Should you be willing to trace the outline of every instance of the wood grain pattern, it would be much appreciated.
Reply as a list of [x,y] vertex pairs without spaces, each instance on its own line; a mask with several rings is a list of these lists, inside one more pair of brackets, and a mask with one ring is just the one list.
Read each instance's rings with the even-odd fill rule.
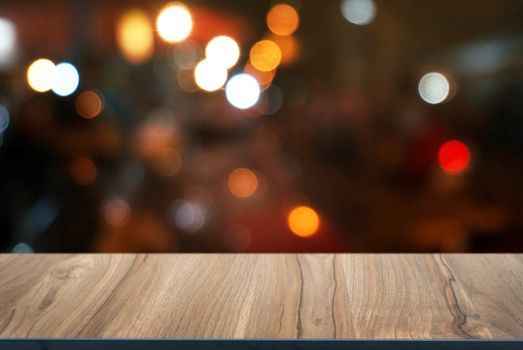
[[270,254],[184,254],[162,255],[132,254],[0,255],[0,338],[54,337],[77,338],[197,338],[250,339],[257,338],[292,339],[302,338],[325,339],[506,339],[523,338],[523,255],[445,255],[423,254],[414,255]]

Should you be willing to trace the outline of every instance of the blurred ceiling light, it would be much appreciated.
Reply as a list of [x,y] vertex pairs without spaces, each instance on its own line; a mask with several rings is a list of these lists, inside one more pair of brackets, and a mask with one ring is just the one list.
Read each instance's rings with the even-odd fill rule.
[[55,66],[54,72],[55,76],[52,88],[52,91],[56,94],[63,97],[68,96],[75,92],[79,84],[79,75],[77,70],[74,65],[64,62]]
[[258,83],[255,78],[250,75],[242,73],[234,76],[228,81],[225,90],[227,99],[230,104],[239,109],[248,109],[256,104],[260,96],[261,91]]
[[27,71],[27,80],[29,85],[34,91],[41,92],[45,92],[51,90],[54,84],[55,76],[55,66],[53,62],[47,59],[42,58],[34,61],[29,67]]
[[341,10],[342,14],[346,20],[354,24],[359,25],[366,25],[372,22],[376,15],[376,6],[374,0],[343,0],[341,3]]
[[450,91],[450,85],[448,79],[442,74],[438,72],[431,72],[424,75],[419,81],[418,90],[421,97],[424,101],[430,104],[438,104],[446,100],[449,95]]
[[2,133],[8,128],[10,119],[9,112],[7,108],[5,106],[1,105],[0,106],[0,134]]
[[438,152],[438,159],[440,167],[446,172],[450,174],[457,174],[462,172],[468,168],[471,158],[469,149],[466,144],[460,141],[456,140],[451,140],[444,143],[440,148]]
[[271,32],[277,35],[284,36],[290,35],[294,33],[297,29],[299,25],[299,16],[296,10],[291,6],[287,4],[277,4],[270,9],[267,15],[266,19],[267,25]]
[[70,169],[70,173],[73,180],[77,183],[81,185],[88,185],[92,183],[96,178],[97,174],[97,170],[96,166],[93,161],[86,157],[79,157],[72,162]]
[[281,63],[282,55],[281,51],[278,45],[274,42],[270,40],[262,40],[253,45],[250,51],[250,63],[257,69],[261,71],[271,71],[277,68],[280,63]]
[[194,78],[197,85],[202,89],[209,92],[215,91],[221,88],[225,83],[227,79],[228,75],[226,68],[216,62],[204,59],[197,65],[194,71]]
[[252,170],[245,168],[237,168],[231,172],[228,178],[228,185],[229,189],[234,196],[241,198],[247,198],[253,195],[256,191],[258,187],[258,179],[256,175]]
[[205,52],[206,56],[206,59],[210,60],[226,68],[230,68],[236,64],[239,58],[240,54],[240,50],[239,46],[235,40],[227,36],[218,36],[214,38],[207,44]]
[[271,35],[267,38],[276,43],[280,49],[281,53],[281,64],[288,64],[294,62],[299,55],[300,47],[298,39],[294,36],[283,36]]
[[129,221],[131,216],[131,209],[128,203],[124,200],[120,198],[112,198],[105,201],[103,207],[103,214],[106,222],[111,226],[118,227],[122,227],[126,225]]
[[81,116],[87,119],[92,119],[99,115],[103,109],[103,101],[100,95],[94,91],[88,90],[81,93],[76,99],[75,105],[77,113]]
[[0,17],[0,66],[6,65],[12,62],[15,54],[16,46],[16,29],[14,24],[9,20],[5,18]]
[[311,208],[306,206],[300,206],[293,209],[289,214],[287,219],[288,225],[291,231],[296,235],[300,237],[309,237],[315,234],[319,227],[320,222],[318,214]]
[[118,20],[116,27],[116,35],[117,43],[122,54],[131,64],[140,64],[145,62],[150,59],[154,51],[154,46],[153,27],[149,18],[143,10],[137,9],[130,9],[121,15]]
[[272,81],[275,77],[276,71],[267,71],[263,72],[256,69],[252,64],[248,63],[247,63],[244,69],[244,72],[254,77],[258,82],[260,86],[261,90],[265,90],[270,86]]
[[193,24],[192,18],[190,13],[186,6],[180,3],[174,3],[165,7],[160,13],[157,19],[157,27],[160,37],[169,43],[173,43],[182,41],[188,37],[192,30]]

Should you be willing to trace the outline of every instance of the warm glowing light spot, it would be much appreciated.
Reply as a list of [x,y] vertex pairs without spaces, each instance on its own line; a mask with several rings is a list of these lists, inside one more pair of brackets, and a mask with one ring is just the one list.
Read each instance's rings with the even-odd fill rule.
[[372,22],[376,15],[376,6],[374,0],[343,0],[341,4],[341,10],[342,14],[346,20],[354,24],[359,25],[366,25]]
[[231,172],[228,179],[228,183],[229,189],[234,196],[241,198],[247,198],[253,195],[256,191],[258,187],[258,179],[256,175],[252,170],[245,168],[237,168]]
[[35,61],[30,65],[27,71],[27,80],[29,85],[34,91],[41,92],[45,92],[50,90],[53,86],[55,78],[55,66],[53,62],[47,59],[42,58]]
[[271,71],[277,68],[281,61],[282,57],[282,53],[278,45],[274,41],[268,40],[261,40],[252,47],[250,51],[250,63],[257,69],[261,71]]
[[288,225],[291,231],[298,236],[303,237],[308,237],[314,235],[317,231],[319,227],[320,222],[318,214],[311,208],[306,206],[300,206],[295,208],[289,213],[288,218]]
[[187,38],[192,31],[193,23],[191,15],[185,5],[178,3],[170,4],[162,10],[157,19],[157,27],[160,37],[166,41],[172,43],[179,42]]
[[212,39],[208,44],[205,51],[206,57],[207,59],[216,63],[226,68],[230,68],[236,64],[239,58],[240,54],[240,50],[239,46],[235,40],[227,36],[219,36]]
[[277,44],[280,49],[281,53],[281,64],[288,64],[294,62],[297,58],[300,52],[300,47],[299,42],[295,36],[280,36],[272,35],[267,38],[273,41]]
[[75,106],[76,104],[76,110],[79,115],[85,118],[90,119],[94,118],[100,114],[103,109],[103,101],[101,97],[94,91],[88,90],[81,93],[76,99]]
[[116,27],[116,37],[119,48],[124,57],[132,64],[140,64],[147,61],[153,55],[154,47],[153,26],[149,18],[145,12],[139,9],[132,9],[127,11],[119,17]]
[[467,169],[469,165],[471,156],[469,149],[466,144],[460,141],[456,140],[452,140],[445,143],[439,148],[438,157],[439,163],[441,167],[444,171],[448,173],[455,174],[462,172]]
[[448,98],[450,90],[450,85],[448,80],[443,74],[436,72],[432,72],[426,74],[421,78],[418,86],[418,90],[421,97],[425,102],[432,104],[437,104],[443,102]]
[[110,225],[116,227],[122,227],[126,225],[129,221],[131,216],[131,209],[129,205],[125,200],[118,198],[113,198],[106,201],[103,206],[103,213],[105,221]]
[[253,66],[249,63],[247,63],[244,69],[244,72],[254,77],[257,81],[260,86],[260,89],[263,91],[267,89],[271,84],[273,79],[274,79],[276,72],[277,71],[269,71],[263,72],[258,70]]
[[70,167],[70,173],[73,180],[77,183],[81,185],[87,185],[92,183],[96,179],[97,173],[97,169],[95,164],[89,158],[83,157],[79,157],[73,161]]
[[227,99],[230,104],[239,109],[247,109],[253,106],[258,102],[261,92],[260,87],[255,78],[247,74],[237,74],[228,81],[225,90]]
[[228,74],[226,69],[221,65],[207,59],[204,59],[197,65],[194,71],[194,78],[197,85],[202,89],[210,92],[215,91],[221,88],[225,83],[227,79]]
[[0,18],[0,66],[11,63],[13,59],[15,54],[16,44],[16,29],[13,23],[9,20],[5,18]]
[[270,9],[267,15],[266,19],[268,28],[275,34],[282,36],[287,36],[293,34],[297,29],[299,25],[299,16],[296,10],[292,6],[285,4],[277,4]]
[[52,90],[55,94],[63,97],[68,96],[75,92],[79,84],[79,75],[77,70],[72,64],[65,62],[55,65],[54,74],[54,79],[53,83]]
[[151,157],[151,161],[153,169],[160,175],[168,177],[176,175],[180,171],[182,164],[182,159],[178,152],[174,148],[170,147],[163,147],[153,152]]

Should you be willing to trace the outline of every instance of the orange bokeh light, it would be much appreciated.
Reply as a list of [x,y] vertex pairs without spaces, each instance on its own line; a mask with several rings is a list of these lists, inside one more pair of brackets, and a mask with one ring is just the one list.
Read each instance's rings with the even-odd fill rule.
[[254,67],[260,71],[265,72],[273,71],[281,63],[282,55],[281,49],[279,47],[274,41],[268,40],[262,40],[254,44],[250,51],[250,62]]
[[444,171],[448,173],[455,174],[462,172],[467,169],[469,165],[471,156],[469,149],[466,144],[460,141],[456,140],[452,140],[444,143],[440,148],[438,154],[438,160],[441,167]]
[[79,157],[73,161],[70,167],[70,173],[73,180],[77,183],[81,185],[87,185],[93,182],[97,175],[97,169],[95,164],[89,158],[85,157]]
[[126,225],[129,221],[131,216],[131,209],[128,203],[122,199],[115,198],[107,200],[104,204],[103,209],[103,214],[106,221],[110,226],[117,227],[122,227]]
[[271,32],[277,35],[283,36],[287,36],[293,34],[297,29],[299,25],[299,16],[296,10],[291,6],[287,4],[277,4],[270,9],[267,15],[266,19],[267,25]]
[[300,52],[300,47],[298,39],[294,36],[284,36],[270,35],[266,38],[276,43],[280,49],[281,53],[281,64],[288,64],[294,62],[297,58]]
[[320,220],[318,215],[312,208],[305,206],[298,206],[292,210],[289,214],[287,219],[288,225],[291,231],[296,235],[300,237],[309,237],[315,234],[318,229],[320,224]]
[[260,71],[253,66],[252,64],[248,63],[247,64],[244,69],[244,72],[254,77],[258,82],[262,90],[266,90],[271,84],[273,79],[274,79],[276,72],[277,71]]
[[101,97],[94,91],[89,90],[81,93],[77,98],[75,102],[77,113],[84,118],[91,119],[99,115],[103,109],[103,101]]
[[231,172],[228,179],[228,183],[229,189],[234,196],[241,198],[247,198],[253,195],[256,191],[258,187],[258,179],[256,175],[252,170],[245,168],[237,168]]

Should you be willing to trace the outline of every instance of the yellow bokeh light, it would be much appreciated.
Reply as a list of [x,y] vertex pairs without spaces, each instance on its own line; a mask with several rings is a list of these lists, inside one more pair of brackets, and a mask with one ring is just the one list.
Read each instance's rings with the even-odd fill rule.
[[258,187],[258,179],[256,175],[252,170],[245,168],[237,168],[231,172],[228,179],[228,183],[229,189],[234,196],[241,198],[247,198],[253,195],[256,191]]
[[294,62],[297,58],[300,52],[300,47],[299,42],[295,36],[284,36],[270,35],[267,39],[274,41],[278,46],[280,48],[282,57],[281,60],[281,64],[288,64]]
[[34,90],[38,92],[45,92],[51,90],[55,81],[55,64],[51,61],[47,59],[42,58],[35,61],[30,65],[27,71],[27,80],[30,87]]
[[228,76],[227,71],[223,66],[216,63],[207,59],[204,59],[197,65],[194,71],[194,78],[197,85],[202,89],[210,92],[215,91],[219,89],[224,85],[226,81]]
[[192,30],[193,24],[192,17],[186,6],[180,3],[174,3],[167,6],[162,10],[157,19],[157,26],[158,32],[161,38],[170,43],[180,42],[188,37]]
[[88,90],[81,93],[76,99],[75,104],[77,113],[81,116],[87,119],[91,119],[99,115],[103,108],[103,99],[94,91]]
[[291,6],[287,4],[277,4],[270,9],[267,15],[266,19],[267,25],[271,32],[277,35],[284,36],[290,35],[294,33],[297,29],[299,25],[299,16],[296,10]]
[[312,208],[305,206],[300,206],[295,208],[289,213],[287,222],[290,229],[295,235],[302,237],[309,237],[315,234],[318,229],[320,224],[320,220],[318,215]]
[[119,17],[116,27],[116,36],[118,47],[125,58],[132,64],[140,64],[147,61],[153,55],[154,47],[153,27],[149,18],[145,12],[139,9],[132,9],[127,11]]
[[206,47],[205,53],[207,59],[217,63],[221,65],[226,68],[230,68],[236,64],[239,58],[240,54],[240,50],[239,46],[235,40],[227,36],[219,36],[214,38],[210,41]]
[[252,47],[250,51],[250,63],[257,69],[264,72],[269,71],[276,69],[281,62],[282,56],[281,50],[278,45],[274,42],[270,40],[261,40]]
[[249,63],[245,66],[244,71],[245,73],[249,74],[255,78],[258,82],[262,91],[265,91],[271,84],[273,79],[274,79],[276,72],[275,70],[271,71],[267,71],[263,72],[256,69],[253,65]]

